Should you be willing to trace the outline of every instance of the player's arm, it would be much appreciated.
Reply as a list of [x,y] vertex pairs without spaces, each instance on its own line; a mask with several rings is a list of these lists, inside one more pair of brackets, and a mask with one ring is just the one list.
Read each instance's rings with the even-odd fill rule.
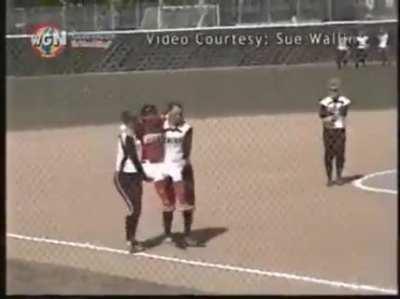
[[325,105],[321,104],[319,106],[319,117],[324,121],[331,121],[333,116],[333,113],[329,111],[327,107]]
[[133,137],[128,135],[126,138],[125,148],[126,152],[126,154],[131,160],[139,173],[146,177],[145,173],[137,155],[137,151],[135,143]]
[[340,115],[344,116],[345,117],[347,116],[349,107],[351,106],[351,101],[349,99],[345,98],[344,99],[344,104],[340,109]]
[[185,160],[191,159],[190,158],[192,148],[193,130],[193,128],[191,128],[185,135],[183,145],[183,156]]

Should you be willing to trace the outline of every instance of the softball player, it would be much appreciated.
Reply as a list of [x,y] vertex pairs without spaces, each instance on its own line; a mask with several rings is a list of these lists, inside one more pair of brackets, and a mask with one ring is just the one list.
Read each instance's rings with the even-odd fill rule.
[[366,61],[368,52],[369,44],[368,45],[369,37],[362,31],[360,31],[356,38],[356,54],[355,67],[358,68],[360,63],[362,63],[364,67],[365,65],[366,67]]
[[338,44],[336,52],[336,62],[339,69],[343,68],[341,67],[347,65],[350,55],[349,43],[348,38],[343,32],[339,32],[338,40]]
[[389,34],[381,26],[379,33],[377,37],[378,39],[378,51],[380,54],[383,67],[384,66],[387,64],[389,64],[388,53],[388,46]]
[[155,182],[158,193],[162,201],[164,210],[163,213],[163,220],[165,236],[168,241],[172,240],[171,235],[171,230],[173,218],[173,213],[177,205],[179,210],[182,211],[183,219],[184,223],[183,246],[199,246],[198,242],[191,237],[191,229],[193,221],[194,201],[194,185],[193,170],[190,161],[190,157],[192,144],[193,128],[184,120],[183,111],[183,107],[177,103],[170,103],[164,124],[164,161],[162,169],[163,180]]
[[154,181],[158,181],[162,179],[161,170],[164,157],[163,132],[163,117],[158,112],[156,106],[147,104],[142,107],[137,128],[137,135],[142,143],[142,166],[147,176]]
[[318,102],[320,106],[319,115],[322,120],[323,126],[323,140],[325,151],[324,159],[326,172],[328,181],[326,186],[331,186],[335,183],[332,179],[333,161],[335,158],[336,167],[336,183],[340,185],[343,183],[342,174],[345,162],[346,123],[346,118],[351,101],[347,98],[341,95],[340,94],[340,80],[336,78],[330,80],[328,85],[329,89],[329,95]]
[[144,249],[142,245],[136,239],[136,231],[141,213],[142,199],[142,182],[146,177],[141,164],[139,160],[138,153],[140,153],[140,143],[139,141],[133,132],[134,130],[135,120],[133,115],[128,111],[124,111],[121,115],[122,124],[120,127],[120,132],[118,136],[118,141],[116,165],[114,180],[115,187],[122,197],[127,205],[129,214],[125,217],[125,225],[126,239],[132,253],[140,251]]

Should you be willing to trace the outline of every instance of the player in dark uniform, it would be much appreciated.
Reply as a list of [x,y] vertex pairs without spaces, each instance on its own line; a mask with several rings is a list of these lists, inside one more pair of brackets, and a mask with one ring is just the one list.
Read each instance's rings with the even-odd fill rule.
[[125,227],[126,239],[131,253],[142,251],[144,248],[142,244],[136,240],[136,231],[141,213],[142,201],[142,185],[143,179],[147,179],[140,162],[138,154],[140,151],[140,142],[137,138],[134,132],[135,124],[135,118],[128,110],[121,113],[121,119],[122,123],[118,137],[117,159],[114,177],[114,183],[117,190],[124,200],[128,208],[129,213],[125,219]]
[[328,85],[329,91],[329,95],[319,101],[319,117],[321,118],[323,125],[323,141],[325,150],[324,157],[325,166],[327,177],[327,186],[332,186],[335,182],[332,178],[333,165],[333,161],[335,158],[336,169],[336,183],[340,185],[343,183],[342,174],[345,162],[346,125],[346,120],[348,109],[351,103],[349,99],[340,94],[340,80],[336,78],[330,80]]

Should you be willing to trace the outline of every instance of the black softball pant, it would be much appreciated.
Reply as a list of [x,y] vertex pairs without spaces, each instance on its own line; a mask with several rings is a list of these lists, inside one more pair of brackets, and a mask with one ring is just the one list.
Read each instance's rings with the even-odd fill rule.
[[125,227],[126,237],[127,241],[134,241],[136,236],[136,232],[139,220],[141,214],[142,204],[143,184],[143,180],[141,175],[137,173],[132,173],[116,172],[114,175],[114,184],[117,190],[125,202],[127,206],[129,213],[126,217],[125,222]]
[[336,169],[342,170],[344,166],[345,162],[345,156],[346,134],[346,129],[331,129],[323,128],[323,139],[325,151],[325,164],[328,169],[331,169],[333,160],[334,158],[336,161]]

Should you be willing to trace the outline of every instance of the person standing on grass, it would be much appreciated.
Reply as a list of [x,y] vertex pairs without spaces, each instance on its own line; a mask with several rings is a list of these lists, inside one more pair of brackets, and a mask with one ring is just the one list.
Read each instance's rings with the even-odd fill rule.
[[[332,78],[328,84],[328,96],[319,101],[319,116],[322,121],[323,129],[324,159],[325,168],[327,177],[327,186],[329,187],[335,184],[341,185],[343,181],[342,175],[345,162],[346,127],[346,119],[351,101],[340,93],[341,81],[337,78]],[[332,180],[333,160],[335,160],[336,168],[336,181]]]

